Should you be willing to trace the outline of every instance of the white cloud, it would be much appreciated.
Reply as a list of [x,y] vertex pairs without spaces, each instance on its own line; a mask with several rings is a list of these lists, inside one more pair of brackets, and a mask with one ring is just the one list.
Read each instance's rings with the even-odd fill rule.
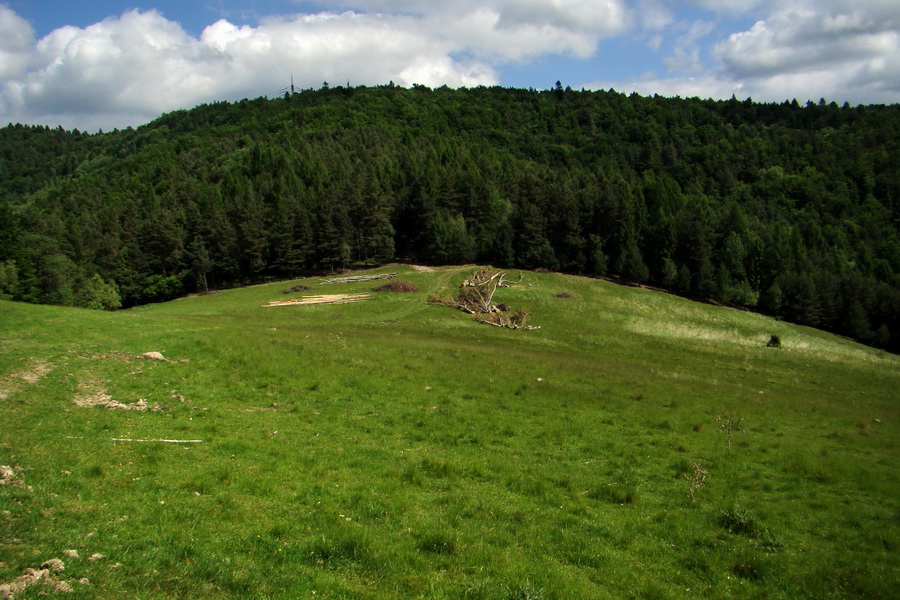
[[651,96],[655,94],[668,97],[725,99],[735,95],[740,98],[748,96],[740,83],[722,80],[710,75],[693,77],[677,77],[655,78],[651,72],[647,77],[637,79],[621,81],[597,81],[587,84],[585,88],[596,89],[613,89],[626,94],[634,92],[646,96]]
[[714,31],[714,23],[705,21],[697,21],[690,24],[686,33],[677,39],[674,55],[664,59],[663,62],[668,71],[678,73],[698,73],[704,70],[705,66],[700,56],[701,51],[699,42]]
[[[691,0],[690,3],[713,12],[731,14],[739,14],[751,12],[758,8],[765,0]],[[671,0],[676,2],[680,0]]]
[[[817,100],[821,97],[839,102],[862,103],[900,103],[900,5],[894,0],[870,0],[863,2],[844,0],[763,0],[747,3],[694,0],[694,4],[722,12],[744,12],[756,15],[756,23],[745,30],[727,34],[712,28],[712,22],[699,23],[676,41],[674,54],[663,60],[672,77],[615,81],[597,81],[585,86],[598,89],[612,87],[624,91],[651,94],[728,98],[733,94],[741,98],[751,97],[758,101]],[[705,54],[701,39],[712,34],[720,40]]]
[[361,84],[385,83],[466,86],[498,84],[497,65],[552,54],[592,57],[602,37],[616,34],[627,28],[625,6],[618,0],[502,0],[446,2],[360,0],[356,3],[320,2],[326,8],[358,7],[370,12],[334,11],[263,19],[257,26],[240,26],[223,19],[206,27],[197,39],[155,11],[134,10],[85,28],[61,27],[35,43],[31,27],[7,7],[0,10],[0,32],[15,31],[19,37],[3,36],[0,48],[0,106],[0,120],[60,124],[87,129],[120,127],[148,121],[162,112],[216,100],[278,94],[292,75],[300,87],[317,87],[323,82]]
[[[552,55],[585,60],[596,58],[599,69],[632,55],[606,54],[600,42],[617,36],[658,50],[671,44],[674,48],[661,64],[639,64],[634,71],[666,70],[668,76],[584,85],[683,96],[728,97],[735,95],[769,101],[826,97],[841,102],[900,102],[900,8],[894,0],[689,0],[694,10],[689,19],[682,11],[686,3],[671,0],[321,0],[301,4],[316,6],[324,12],[267,18],[252,26],[223,19],[206,27],[197,38],[155,11],[132,11],[85,28],[63,27],[37,40],[30,24],[0,3],[0,124],[9,121],[55,124],[91,130],[140,124],[166,111],[210,101],[277,94],[293,78],[300,87],[318,87],[323,82],[361,84],[385,83],[466,86],[499,84],[504,65],[523,64]],[[713,11],[699,21],[697,10]],[[742,22],[741,31],[723,29]]]
[[393,80],[401,84],[458,85],[496,84],[498,78],[490,66],[474,60],[454,60],[450,54],[455,48],[419,29],[415,20],[348,13],[311,15],[268,20],[255,27],[239,27],[222,20],[207,27],[198,39],[190,36],[178,25],[153,12],[132,11],[83,29],[64,26],[37,42],[31,50],[31,69],[0,87],[0,118],[4,120],[60,124],[87,129],[122,127],[148,121],[163,112],[208,101],[277,94],[293,74],[300,87],[319,86],[322,82],[383,83]]
[[315,5],[333,11],[356,10],[372,13],[393,14],[409,14],[438,17],[441,21],[456,20],[460,17],[482,11],[497,14],[497,28],[514,30],[524,25],[565,29],[575,31],[590,32],[597,35],[608,35],[621,31],[626,27],[627,11],[624,0],[450,0],[443,2],[432,0],[319,0]]
[[756,97],[774,100],[782,98],[816,99],[820,97],[857,102],[900,102],[900,4],[875,0],[868,2],[823,1],[819,2],[795,0],[776,7],[747,31],[732,34],[715,46],[713,54],[721,65],[722,73],[733,79],[743,81]]
[[0,5],[0,82],[14,78],[22,74],[28,63],[29,59],[30,49],[34,42],[34,32],[30,24],[7,7]]
[[671,11],[659,0],[638,0],[634,10],[637,13],[642,29],[650,31],[661,31],[675,21],[675,17]]

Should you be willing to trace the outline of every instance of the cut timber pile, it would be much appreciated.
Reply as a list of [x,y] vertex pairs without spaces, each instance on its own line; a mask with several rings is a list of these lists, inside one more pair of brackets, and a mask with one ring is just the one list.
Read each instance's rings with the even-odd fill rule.
[[522,328],[531,330],[540,328],[527,326],[527,321],[531,311],[521,308],[509,315],[504,313],[509,309],[505,304],[499,305],[493,305],[493,297],[497,289],[501,287],[509,287],[522,281],[521,276],[518,282],[510,282],[505,280],[506,272],[495,272],[483,268],[478,270],[461,284],[455,299],[433,297],[431,301],[456,308],[475,316],[478,322],[503,328],[516,329]]
[[363,301],[371,298],[371,293],[360,293],[356,294],[343,294],[325,295],[309,296],[283,301],[271,301],[263,308],[279,306],[304,305],[329,304],[343,304]]
[[391,279],[397,276],[399,273],[389,273],[387,274],[354,276],[348,277],[343,277],[328,279],[324,279],[320,282],[323,284],[335,284],[355,282],[362,282],[383,279]]

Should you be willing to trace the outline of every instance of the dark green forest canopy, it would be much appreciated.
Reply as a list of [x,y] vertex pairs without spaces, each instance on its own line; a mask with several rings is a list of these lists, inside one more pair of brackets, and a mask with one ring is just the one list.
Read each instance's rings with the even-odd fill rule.
[[0,294],[15,300],[112,308],[172,298],[181,294],[275,277],[287,277],[403,258],[434,264],[478,262],[505,267],[544,268],[657,285],[684,295],[748,307],[900,351],[900,106],[841,106],[823,101],[804,105],[652,97],[556,88],[548,91],[490,88],[463,89],[385,86],[310,90],[281,98],[217,103],[168,114],[141,128],[94,134],[18,125],[0,129]]

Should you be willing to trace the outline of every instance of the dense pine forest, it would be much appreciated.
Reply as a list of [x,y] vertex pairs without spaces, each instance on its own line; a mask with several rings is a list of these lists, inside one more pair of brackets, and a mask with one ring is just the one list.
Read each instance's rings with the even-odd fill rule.
[[0,297],[21,301],[113,309],[237,284],[407,259],[431,264],[488,263],[503,267],[543,268],[656,285],[689,297],[741,306],[846,335],[897,353],[900,342],[900,106],[854,107],[825,102],[768,104],[624,95],[613,91],[575,91],[558,85],[547,91],[489,88],[324,87],[283,97],[218,103],[168,114],[141,128],[93,134],[36,126],[10,125],[0,130]]

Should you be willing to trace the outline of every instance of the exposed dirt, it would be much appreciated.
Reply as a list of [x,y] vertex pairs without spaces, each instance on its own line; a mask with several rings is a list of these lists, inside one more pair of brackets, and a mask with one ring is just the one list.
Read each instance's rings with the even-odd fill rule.
[[0,486],[6,486],[26,489],[28,492],[33,492],[31,486],[26,485],[23,479],[20,478],[19,473],[22,469],[19,467],[13,467],[5,465],[0,465]]
[[4,400],[19,389],[21,381],[30,385],[35,384],[47,374],[53,370],[53,365],[43,361],[41,361],[31,365],[28,369],[3,377],[0,381],[0,400]]
[[419,265],[410,265],[415,271],[429,273],[435,272],[437,270],[434,268],[429,266]]
[[74,591],[68,582],[57,579],[53,574],[62,572],[65,568],[63,561],[54,558],[43,563],[40,569],[26,569],[22,575],[7,583],[0,583],[0,599],[7,600],[15,600],[16,597],[25,593],[28,588],[38,584],[57,593],[70,593]]
[[35,384],[48,373],[53,370],[53,366],[45,362],[37,362],[30,369],[17,374],[14,376],[30,384]]
[[133,403],[125,404],[112,399],[109,393],[106,391],[104,381],[97,379],[78,383],[78,390],[72,402],[77,406],[85,408],[98,406],[111,410],[126,410],[140,412],[150,411],[153,412],[159,412],[163,410],[159,404],[149,405],[145,399],[140,399]]

